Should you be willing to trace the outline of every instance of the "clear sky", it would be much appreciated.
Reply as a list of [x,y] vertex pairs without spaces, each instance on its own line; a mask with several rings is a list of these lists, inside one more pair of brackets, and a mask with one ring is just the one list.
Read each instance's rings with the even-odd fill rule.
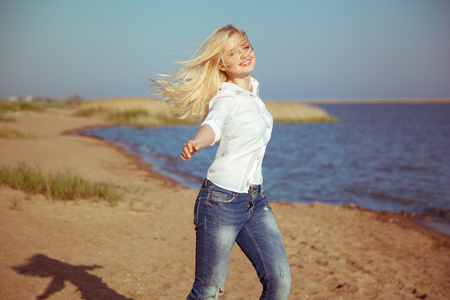
[[285,99],[421,98],[450,97],[450,0],[290,0],[286,1],[242,0],[215,1],[209,0],[170,1],[130,0],[0,0],[0,96],[34,96],[64,98],[76,93],[87,99],[120,96],[148,96],[151,91],[147,79],[151,74],[173,72],[175,68],[174,62],[187,59],[195,48],[218,27],[230,23],[246,31],[254,47],[257,61],[254,74],[261,83],[261,98],[266,99]]

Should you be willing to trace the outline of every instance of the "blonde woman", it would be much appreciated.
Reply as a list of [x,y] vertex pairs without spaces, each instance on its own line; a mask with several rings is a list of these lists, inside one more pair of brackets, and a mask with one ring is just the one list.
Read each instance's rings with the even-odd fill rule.
[[263,286],[261,299],[288,299],[291,282],[290,272],[281,236],[272,212],[262,188],[262,160],[271,135],[273,120],[259,96],[258,82],[251,74],[255,66],[255,54],[245,32],[231,25],[227,25],[216,30],[199,48],[190,60],[181,64],[179,72],[172,76],[153,81],[163,101],[169,104],[182,118],[193,117],[201,117],[203,121],[196,135],[184,144],[180,156],[182,160],[190,160],[201,148],[218,144],[216,156],[208,170],[205,181],[201,187],[194,208],[194,221],[196,233],[196,257],[195,280],[191,291],[187,299],[215,299],[224,292],[224,285],[232,247],[236,242],[252,263]]

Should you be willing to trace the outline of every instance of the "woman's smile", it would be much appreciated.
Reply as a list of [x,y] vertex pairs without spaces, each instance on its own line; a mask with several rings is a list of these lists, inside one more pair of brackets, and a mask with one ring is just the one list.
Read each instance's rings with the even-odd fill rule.
[[252,63],[251,59],[246,59],[248,60],[245,60],[238,65],[243,66],[245,67],[251,65],[251,61]]

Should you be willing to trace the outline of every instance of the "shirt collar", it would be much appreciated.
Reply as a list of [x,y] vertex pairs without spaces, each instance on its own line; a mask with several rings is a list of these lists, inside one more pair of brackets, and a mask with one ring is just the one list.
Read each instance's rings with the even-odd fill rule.
[[[225,82],[223,82],[221,86],[221,90],[232,90],[248,92],[250,91],[244,89],[233,83]],[[251,80],[252,90],[253,90],[252,93],[256,95],[258,95],[258,91],[259,83],[253,76],[249,79]]]

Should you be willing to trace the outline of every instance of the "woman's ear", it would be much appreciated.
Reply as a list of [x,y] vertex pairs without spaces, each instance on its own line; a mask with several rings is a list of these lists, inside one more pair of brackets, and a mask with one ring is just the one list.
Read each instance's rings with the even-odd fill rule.
[[227,71],[226,70],[226,68],[222,62],[220,62],[219,65],[219,70],[223,72]]

